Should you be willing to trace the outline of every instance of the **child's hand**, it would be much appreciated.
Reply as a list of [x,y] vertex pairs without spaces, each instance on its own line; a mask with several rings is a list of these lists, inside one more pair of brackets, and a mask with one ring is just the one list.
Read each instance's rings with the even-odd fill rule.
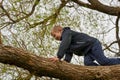
[[59,58],[55,57],[51,58],[48,58],[53,62],[55,62],[59,61]]

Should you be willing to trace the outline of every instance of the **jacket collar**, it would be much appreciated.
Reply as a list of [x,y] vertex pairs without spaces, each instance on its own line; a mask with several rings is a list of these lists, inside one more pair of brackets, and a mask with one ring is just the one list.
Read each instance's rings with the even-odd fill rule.
[[63,34],[66,30],[70,30],[70,27],[64,27],[62,33],[60,40],[61,42]]

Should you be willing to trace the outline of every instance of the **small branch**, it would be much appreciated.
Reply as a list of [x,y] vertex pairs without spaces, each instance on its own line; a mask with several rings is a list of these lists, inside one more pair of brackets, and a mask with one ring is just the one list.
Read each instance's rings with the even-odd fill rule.
[[113,41],[112,43],[107,46],[105,43],[105,47],[106,46],[103,50],[105,50],[112,46],[114,44],[118,42],[119,41]]
[[56,19],[58,16],[62,8],[66,5],[69,0],[65,1],[66,0],[61,0],[61,3],[59,7],[55,12],[55,13],[44,19],[43,21],[37,22],[33,24],[30,25],[33,25],[29,27],[32,28],[33,28],[38,25],[42,24],[46,24],[49,20],[53,20],[56,21]]
[[35,8],[38,4],[40,0],[35,0],[35,1],[32,8],[31,12],[28,14],[26,14],[26,16],[21,17],[17,19],[16,20],[12,19],[10,15],[7,11],[2,5],[0,6],[7,16],[12,22],[13,23],[11,24],[16,23],[26,18],[27,18],[33,14],[35,10]]
[[2,34],[0,29],[0,46],[2,43]]
[[31,16],[34,12],[35,10],[35,8],[38,4],[40,0],[36,0],[34,4],[30,13],[28,14],[25,15],[27,16],[24,16],[16,20],[15,19],[15,23],[20,21]]
[[119,25],[118,27],[119,23],[120,16],[119,14],[116,20],[116,38],[118,42],[119,51],[120,53],[120,43],[119,30]]
[[110,49],[110,47],[114,44],[118,42],[116,41],[112,42],[110,45],[104,44],[105,48],[102,50],[106,50],[106,49],[113,53],[117,54],[119,53]]
[[82,6],[88,8],[92,8],[90,4],[83,2],[79,0],[71,0],[80,6]]
[[12,19],[10,15],[5,8],[1,5],[2,10],[3,10],[9,19],[14,23],[16,21]]

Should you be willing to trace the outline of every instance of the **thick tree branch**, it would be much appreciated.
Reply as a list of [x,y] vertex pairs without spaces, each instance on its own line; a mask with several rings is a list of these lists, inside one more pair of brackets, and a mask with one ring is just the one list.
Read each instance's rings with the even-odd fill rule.
[[6,46],[0,45],[0,62],[3,63],[13,65],[15,65],[22,68],[27,69],[31,73],[37,76],[47,76],[61,79],[62,80],[119,80],[120,78],[120,67],[119,65],[109,66],[103,66],[95,67],[97,66],[92,67],[82,66],[70,64],[62,61],[53,63],[49,59],[41,57],[34,55],[33,54],[29,52],[19,48],[15,48],[10,46]]
[[105,5],[101,3],[97,0],[87,0],[91,3],[90,4],[83,2],[79,0],[71,0],[80,6],[82,6],[90,9],[97,10],[97,11],[105,13],[111,15],[118,16],[118,14],[120,11],[120,7],[114,7]]

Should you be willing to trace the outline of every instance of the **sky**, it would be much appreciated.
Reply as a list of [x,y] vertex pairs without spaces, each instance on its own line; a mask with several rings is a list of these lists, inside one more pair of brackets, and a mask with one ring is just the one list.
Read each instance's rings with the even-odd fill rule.
[[[108,34],[106,35],[104,39],[105,39],[106,43],[108,41],[109,42],[115,38],[115,35],[113,35],[115,31],[113,30]],[[108,5],[109,4],[108,1],[111,2],[109,1],[114,1],[114,3],[110,5],[116,6],[120,6],[120,2],[119,2],[116,0],[100,0],[101,2],[105,2],[103,3]],[[82,25],[82,30],[83,28],[85,32],[86,31],[86,27],[84,26],[85,22],[84,24],[85,20],[84,22],[85,19],[83,17],[85,16],[80,16],[83,18],[80,19],[81,23],[80,24],[80,28]],[[79,57],[79,59],[77,56],[73,56],[75,57],[72,61],[72,63],[77,64],[77,61],[75,60],[78,60],[82,62],[83,62],[83,57]],[[107,26],[106,27],[111,29],[113,26],[116,26],[114,25],[110,22],[110,23],[106,21],[102,23],[105,25],[103,26]],[[11,34],[8,30],[4,29],[2,31],[3,35],[8,36],[12,35]],[[45,13],[46,12],[45,8],[44,8],[40,11],[38,12]],[[110,17],[105,14],[101,13],[99,14],[104,15],[106,16],[103,16],[107,19]],[[12,30],[11,28],[12,32],[17,33],[17,31],[12,28]],[[111,18],[115,23],[116,17],[112,18]],[[98,31],[95,31],[96,34],[99,30],[99,28],[102,26],[99,26]],[[86,0],[81,0],[86,2],[88,1]],[[72,15],[74,16],[73,12]],[[69,14],[71,15],[71,13]],[[10,77],[9,75],[8,77]],[[3,0],[0,0],[1,1]],[[56,0],[56,1],[57,1],[58,0]],[[49,6],[50,8],[50,5]],[[71,9],[71,11],[72,11],[72,10]],[[73,11],[74,11],[74,10],[73,9]],[[71,16],[71,17],[72,17],[73,16]],[[119,22],[119,24],[120,24],[120,23]],[[94,35],[94,34],[93,33],[93,35]],[[100,37],[99,38],[100,40]],[[9,80],[9,79],[8,78],[8,80]]]

